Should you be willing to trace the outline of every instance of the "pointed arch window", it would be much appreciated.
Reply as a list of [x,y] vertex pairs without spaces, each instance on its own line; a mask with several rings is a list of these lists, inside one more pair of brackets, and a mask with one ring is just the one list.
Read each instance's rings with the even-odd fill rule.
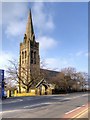
[[33,64],[33,51],[31,49],[31,64]]
[[34,53],[34,64],[36,64],[36,50]]
[[22,52],[22,59],[24,59],[24,52]]
[[33,51],[31,51],[31,59],[33,59]]
[[25,50],[25,59],[27,56],[27,52]]

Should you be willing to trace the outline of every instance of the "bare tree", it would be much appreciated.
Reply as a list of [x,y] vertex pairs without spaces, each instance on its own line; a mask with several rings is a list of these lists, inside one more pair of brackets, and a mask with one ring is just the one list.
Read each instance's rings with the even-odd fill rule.
[[76,69],[72,67],[67,67],[69,68],[64,68],[60,71],[62,72],[58,72],[60,73],[56,75],[58,76],[53,77],[52,80],[52,81],[55,85],[57,89],[61,89],[61,88],[67,92],[68,90],[68,92],[75,91],[79,91],[81,87],[82,89],[82,91],[85,86],[87,78],[87,73],[83,72],[76,72]]
[[72,67],[69,67],[61,69],[61,72],[65,74],[66,76],[70,76],[73,80],[74,78],[76,73],[76,69]]
[[[19,66],[17,61],[15,60],[9,60],[10,65],[7,69],[6,71],[7,73],[7,77],[8,75],[7,79],[14,82],[15,83],[19,85],[19,87],[20,87],[24,88],[28,93],[30,88],[33,84],[33,86],[38,83],[38,81],[42,78],[40,74],[37,73],[37,70],[34,69],[34,73],[33,71],[32,74],[29,70],[28,68],[22,67],[21,66],[21,71],[23,75],[20,75],[19,72]],[[20,90],[19,88],[19,92],[22,92]],[[30,72],[30,73],[31,74],[27,74],[29,73]]]
[[77,72],[76,75],[77,85],[78,83],[79,89],[82,89],[82,92],[84,90],[86,85],[87,85],[88,78],[88,74],[85,72]]
[[4,81],[4,87],[6,91],[9,90],[16,90],[17,88],[17,87],[14,81],[13,81],[9,79],[5,78]]
[[[48,80],[49,83],[49,80],[51,84],[54,84],[56,89],[62,89],[66,91],[67,92],[69,90],[78,90],[81,86],[82,88],[83,89],[86,83],[87,75],[87,73],[77,72],[76,73],[76,69],[72,67],[64,68],[61,70],[61,72],[50,71],[46,69],[42,69],[45,68],[46,64],[44,61],[41,61],[41,68],[39,72],[37,72],[37,70],[33,67],[35,66],[32,66],[32,70],[34,70],[34,72],[31,72],[29,67],[27,64],[27,67],[21,67],[21,71],[23,74],[24,75],[20,74],[19,73],[19,65],[17,61],[15,60],[9,60],[10,66],[9,65],[7,69],[6,73],[7,71],[7,77],[8,75],[7,79],[10,81],[13,81],[14,84],[18,84],[20,89],[21,87],[25,89],[27,93],[28,91],[29,93],[29,91],[32,86],[35,87],[38,83],[39,82],[44,79]],[[20,90],[19,88],[19,92],[21,92]],[[30,71],[30,75],[29,73]]]
[[64,79],[66,80],[67,84],[67,88],[69,91],[73,89],[73,85],[77,82],[75,81],[76,77],[76,69],[72,67],[67,67],[69,68],[64,68],[60,71],[65,75]]
[[[6,71],[7,73],[8,78],[7,76],[7,80],[9,81],[13,81],[13,83],[17,84],[19,87],[19,92],[21,92],[21,87],[25,89],[27,93],[28,93],[31,87],[34,87],[35,89],[35,87],[38,83],[39,82],[43,79],[45,78],[46,75],[47,77],[47,72],[44,70],[43,69],[46,65],[44,61],[41,61],[42,70],[41,68],[39,72],[38,72],[37,68],[34,66],[32,66],[32,71],[31,73],[30,68],[27,68],[29,67],[27,64],[27,67],[22,67],[20,66],[19,65],[17,61],[15,60],[9,60],[10,66],[9,65]],[[19,67],[20,67],[21,71],[22,74],[19,74]]]

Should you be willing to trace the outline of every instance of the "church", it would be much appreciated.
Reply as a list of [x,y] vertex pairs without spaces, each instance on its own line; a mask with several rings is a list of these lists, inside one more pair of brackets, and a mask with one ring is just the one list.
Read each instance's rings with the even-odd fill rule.
[[[46,94],[52,94],[52,90],[54,89],[54,86],[48,82],[47,81],[45,78],[46,77],[43,73],[47,73],[51,75],[52,76],[54,72],[54,75],[58,74],[56,73],[58,72],[46,70],[42,69],[40,69],[40,63],[39,46],[39,42],[36,42],[35,37],[33,25],[31,10],[30,9],[28,16],[27,24],[26,27],[26,31],[24,35],[24,38],[22,43],[20,43],[20,47],[19,64],[19,84],[18,91],[21,93],[27,93],[27,92],[29,93],[33,91],[35,95],[36,94],[41,94],[39,95]],[[44,75],[42,77],[41,73],[42,74]]]

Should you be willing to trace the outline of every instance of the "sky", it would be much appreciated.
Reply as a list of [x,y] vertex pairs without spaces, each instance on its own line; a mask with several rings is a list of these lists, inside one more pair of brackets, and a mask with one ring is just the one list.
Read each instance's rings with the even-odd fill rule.
[[8,64],[8,60],[14,59],[13,58],[18,60],[19,54],[19,50],[20,42],[23,42],[24,33],[25,33],[28,14],[29,9],[31,8],[34,27],[35,36],[40,45],[40,55],[41,61],[44,60],[47,64],[46,68],[55,70],[61,70],[62,68],[69,67],[75,67],[77,71],[83,71],[88,72],[88,3],[86,2],[56,2],[58,3],[52,2],[16,2],[14,3],[8,2],[2,4],[2,10],[0,14],[2,13],[2,22],[0,19],[0,27],[2,24],[2,54],[0,54],[0,68],[5,69]]

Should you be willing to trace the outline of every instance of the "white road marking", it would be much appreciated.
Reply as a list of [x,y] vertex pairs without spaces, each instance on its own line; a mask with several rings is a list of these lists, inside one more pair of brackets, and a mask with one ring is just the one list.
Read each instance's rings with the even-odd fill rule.
[[70,111],[64,114],[68,114],[82,107],[83,107],[87,106],[85,104],[80,107],[77,107],[77,108]]
[[0,112],[0,114],[13,112],[20,111],[22,110],[20,109],[18,110],[9,110]]
[[68,114],[76,110],[81,108],[82,107],[77,107],[79,108],[76,108],[64,114]]
[[[19,110],[15,109],[17,110],[8,110],[1,112],[0,111],[0,115],[10,113],[16,112],[27,111],[34,110],[32,109],[17,109]],[[47,107],[45,110],[47,109],[48,111]],[[44,108],[45,108],[45,107],[41,107]],[[37,109],[36,107],[35,109]]]
[[82,105],[84,107],[87,105]]
[[56,99],[65,100],[75,99],[80,97],[83,96],[87,96],[89,94],[85,94],[83,95],[72,97],[61,99],[61,97],[56,98],[52,98],[52,99]]
[[27,106],[23,107],[26,108],[30,107],[30,108],[39,106],[44,105],[48,104],[46,105],[50,104],[54,104],[51,102],[45,102],[47,103],[43,103],[32,105]]
[[[19,99],[11,101],[7,101],[3,102],[3,104],[7,104],[11,103],[20,102],[26,100],[31,100],[35,99],[36,100],[41,98],[37,98],[29,97],[31,98]],[[87,96],[89,94],[86,94],[82,95],[73,97],[69,98],[71,97],[67,98],[61,99],[61,97],[57,98],[51,98],[53,99],[57,99],[66,100],[71,99],[75,99],[82,96]],[[2,104],[1,102],[0,105]],[[47,97],[49,97],[48,95]],[[51,94],[51,96],[52,96],[52,95]]]
[[18,99],[16,100],[10,101],[6,101],[3,103],[2,101],[2,104],[14,103],[18,102],[22,102],[24,100],[22,99]]
[[62,100],[71,100],[73,98],[65,98]]
[[88,96],[88,94],[83,94],[85,95],[81,95],[84,96]]
[[80,117],[87,111],[88,111],[88,108],[85,109],[74,116],[72,118],[76,119],[75,120]]
[[34,100],[32,99],[36,100],[41,98],[35,98],[31,97],[31,98],[19,99],[11,101],[7,101],[0,103],[1,104],[7,104],[12,103],[21,102],[27,100]]
[[[24,110],[22,111],[26,111],[26,109],[17,109],[19,110],[15,109],[17,110],[13,110],[1,111],[0,114],[9,113],[21,111]],[[31,107],[31,108],[37,106],[35,107],[48,104],[53,104],[48,102],[46,103],[42,103],[34,105],[26,106],[22,108],[26,108]],[[28,110],[32,110],[34,109],[30,109]]]
[[72,97],[72,99],[75,99],[80,97],[82,96],[75,96],[77,97]]
[[[1,111],[0,114],[9,113],[21,111],[24,110],[22,111],[26,111],[26,109],[17,109],[19,110],[15,109],[17,110],[13,110]],[[22,108],[26,108],[30,107],[31,108],[37,106],[35,107],[48,104],[52,104],[54,103],[47,102],[46,103],[42,103],[34,105],[26,106]],[[34,109],[30,109],[28,110],[32,110]]]
[[26,100],[36,100],[41,98],[26,98],[28,99],[23,99]]

